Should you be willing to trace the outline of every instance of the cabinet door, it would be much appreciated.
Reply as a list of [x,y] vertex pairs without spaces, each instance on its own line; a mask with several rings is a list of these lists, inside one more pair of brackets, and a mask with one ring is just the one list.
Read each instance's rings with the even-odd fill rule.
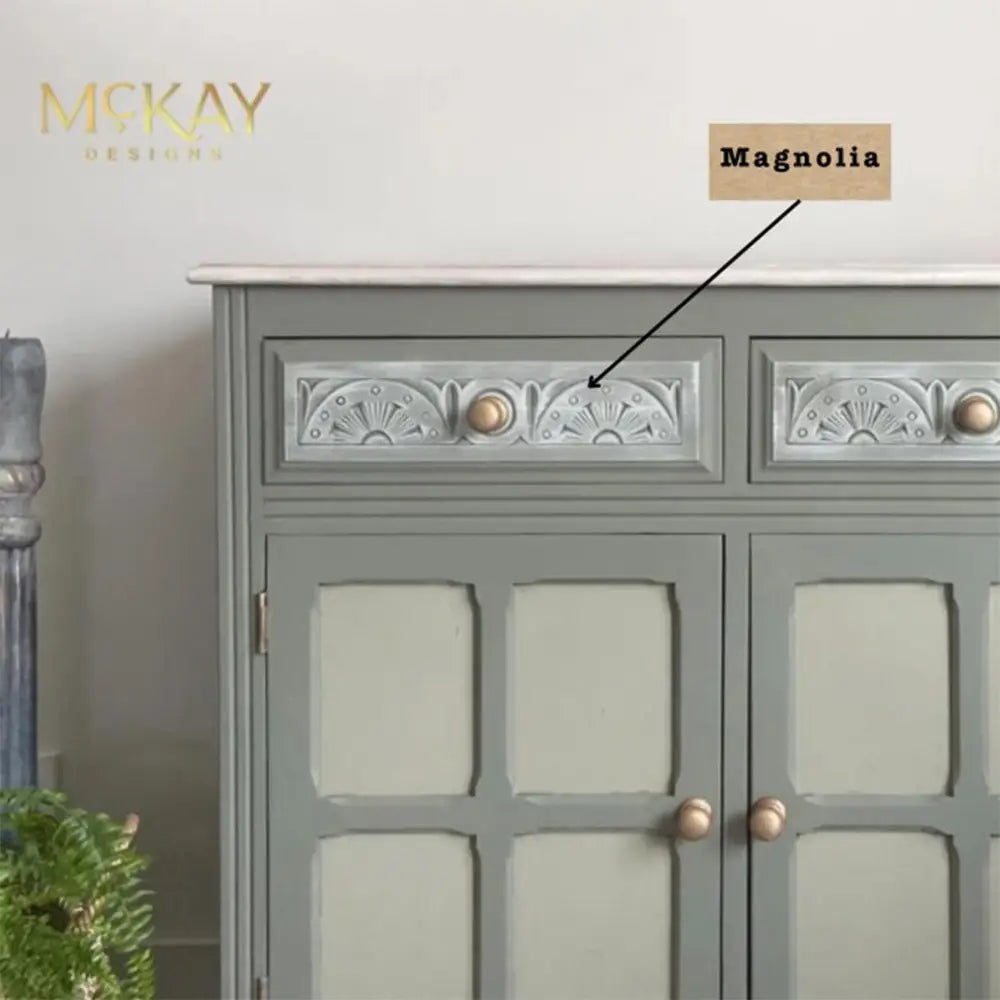
[[996,891],[991,903],[988,874],[1000,830],[1000,803],[989,782],[989,618],[1000,562],[1000,540],[994,537],[946,536],[758,536],[752,547],[751,800],[751,916],[751,979],[754,998],[877,1000],[960,997],[966,1000],[1000,995],[1000,981],[989,982],[991,951],[1000,923]]
[[687,797],[704,798],[717,809],[720,780],[721,540],[715,537],[271,537],[268,543],[269,969],[273,996],[336,1000],[458,1000],[463,997],[530,1000],[615,1000],[718,996],[720,840],[716,822],[702,839],[681,842],[678,808]]

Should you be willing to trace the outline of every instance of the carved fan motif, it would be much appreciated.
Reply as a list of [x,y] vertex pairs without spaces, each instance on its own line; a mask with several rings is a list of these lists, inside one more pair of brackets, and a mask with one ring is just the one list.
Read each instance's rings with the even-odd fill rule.
[[906,424],[899,416],[881,403],[869,402],[847,401],[832,411],[818,423],[817,435],[821,440],[851,443],[888,443],[908,436],[909,430]]
[[662,385],[663,399],[638,383],[611,380],[594,389],[581,382],[562,390],[542,409],[536,422],[535,439],[537,443],[568,444],[649,444],[674,443],[678,442],[677,399],[677,382]]
[[600,402],[589,404],[573,413],[560,427],[560,439],[571,438],[584,443],[604,443],[627,444],[655,442],[656,436],[649,414],[629,407],[626,403]]
[[413,437],[421,438],[425,435],[422,427],[404,410],[396,404],[363,400],[356,403],[332,421],[328,435],[329,439],[339,444],[356,445],[405,443],[406,439]]
[[895,383],[873,379],[852,378],[803,389],[790,382],[794,403],[789,442],[793,444],[892,444],[929,442],[935,438],[932,421],[925,404]]
[[336,386],[322,385],[314,386],[306,399],[306,419],[303,424],[300,439],[303,444],[331,443],[350,446],[416,444],[443,439],[446,435],[446,425],[439,409],[427,396],[405,384],[374,380],[360,380]]

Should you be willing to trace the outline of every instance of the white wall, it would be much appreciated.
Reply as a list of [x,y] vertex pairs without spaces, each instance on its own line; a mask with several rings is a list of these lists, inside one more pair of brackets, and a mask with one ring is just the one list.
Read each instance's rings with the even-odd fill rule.
[[[195,944],[214,939],[216,711],[209,294],[183,282],[186,267],[204,261],[363,263],[530,263],[716,266],[775,214],[777,205],[707,202],[706,146],[708,121],[890,121],[895,137],[892,203],[807,204],[752,252],[745,264],[890,263],[997,263],[1000,259],[999,4],[994,0],[840,0],[831,4],[790,0],[257,0],[5,0],[0,17],[0,327],[44,338],[51,368],[43,435],[49,479],[36,506],[44,519],[41,570],[42,735],[45,746],[61,748],[68,788],[85,803],[143,813],[142,845],[158,858],[159,935]],[[66,102],[89,81],[182,82],[184,109],[203,81],[274,84],[258,113],[256,135],[228,137],[220,163],[86,163],[79,133],[40,135],[40,83],[48,80]],[[195,968],[194,952],[177,947],[175,968]],[[99,144],[123,143],[103,125]]]

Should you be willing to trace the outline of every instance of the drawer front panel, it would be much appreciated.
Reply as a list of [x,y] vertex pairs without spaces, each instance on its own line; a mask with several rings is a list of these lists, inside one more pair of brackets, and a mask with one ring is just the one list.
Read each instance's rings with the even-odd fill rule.
[[594,463],[621,462],[664,463],[708,470],[712,465],[719,425],[720,342],[712,339],[666,340],[651,347],[638,362],[624,362],[594,388],[587,381],[629,344],[618,340],[576,341],[528,338],[504,341],[419,340],[388,343],[368,341],[266,341],[265,370],[272,369],[274,393],[266,419],[278,436],[277,469],[337,467],[345,463]]
[[889,472],[919,479],[936,469],[995,475],[1000,464],[1000,339],[936,341],[907,340],[881,341],[812,340],[754,341],[755,416],[763,422],[758,439],[764,445],[756,466],[756,478],[769,478],[769,473],[804,471],[808,478],[839,478],[847,470],[883,477]]

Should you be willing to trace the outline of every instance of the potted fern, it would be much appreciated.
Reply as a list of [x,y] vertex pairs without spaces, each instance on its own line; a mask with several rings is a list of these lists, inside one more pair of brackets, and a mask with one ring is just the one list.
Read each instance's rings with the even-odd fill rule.
[[120,824],[106,815],[70,807],[63,793],[38,788],[0,789],[0,999],[5,1000],[151,1000],[154,996],[153,962],[148,942],[153,914],[141,878],[149,860],[132,849],[139,820],[133,815]]

